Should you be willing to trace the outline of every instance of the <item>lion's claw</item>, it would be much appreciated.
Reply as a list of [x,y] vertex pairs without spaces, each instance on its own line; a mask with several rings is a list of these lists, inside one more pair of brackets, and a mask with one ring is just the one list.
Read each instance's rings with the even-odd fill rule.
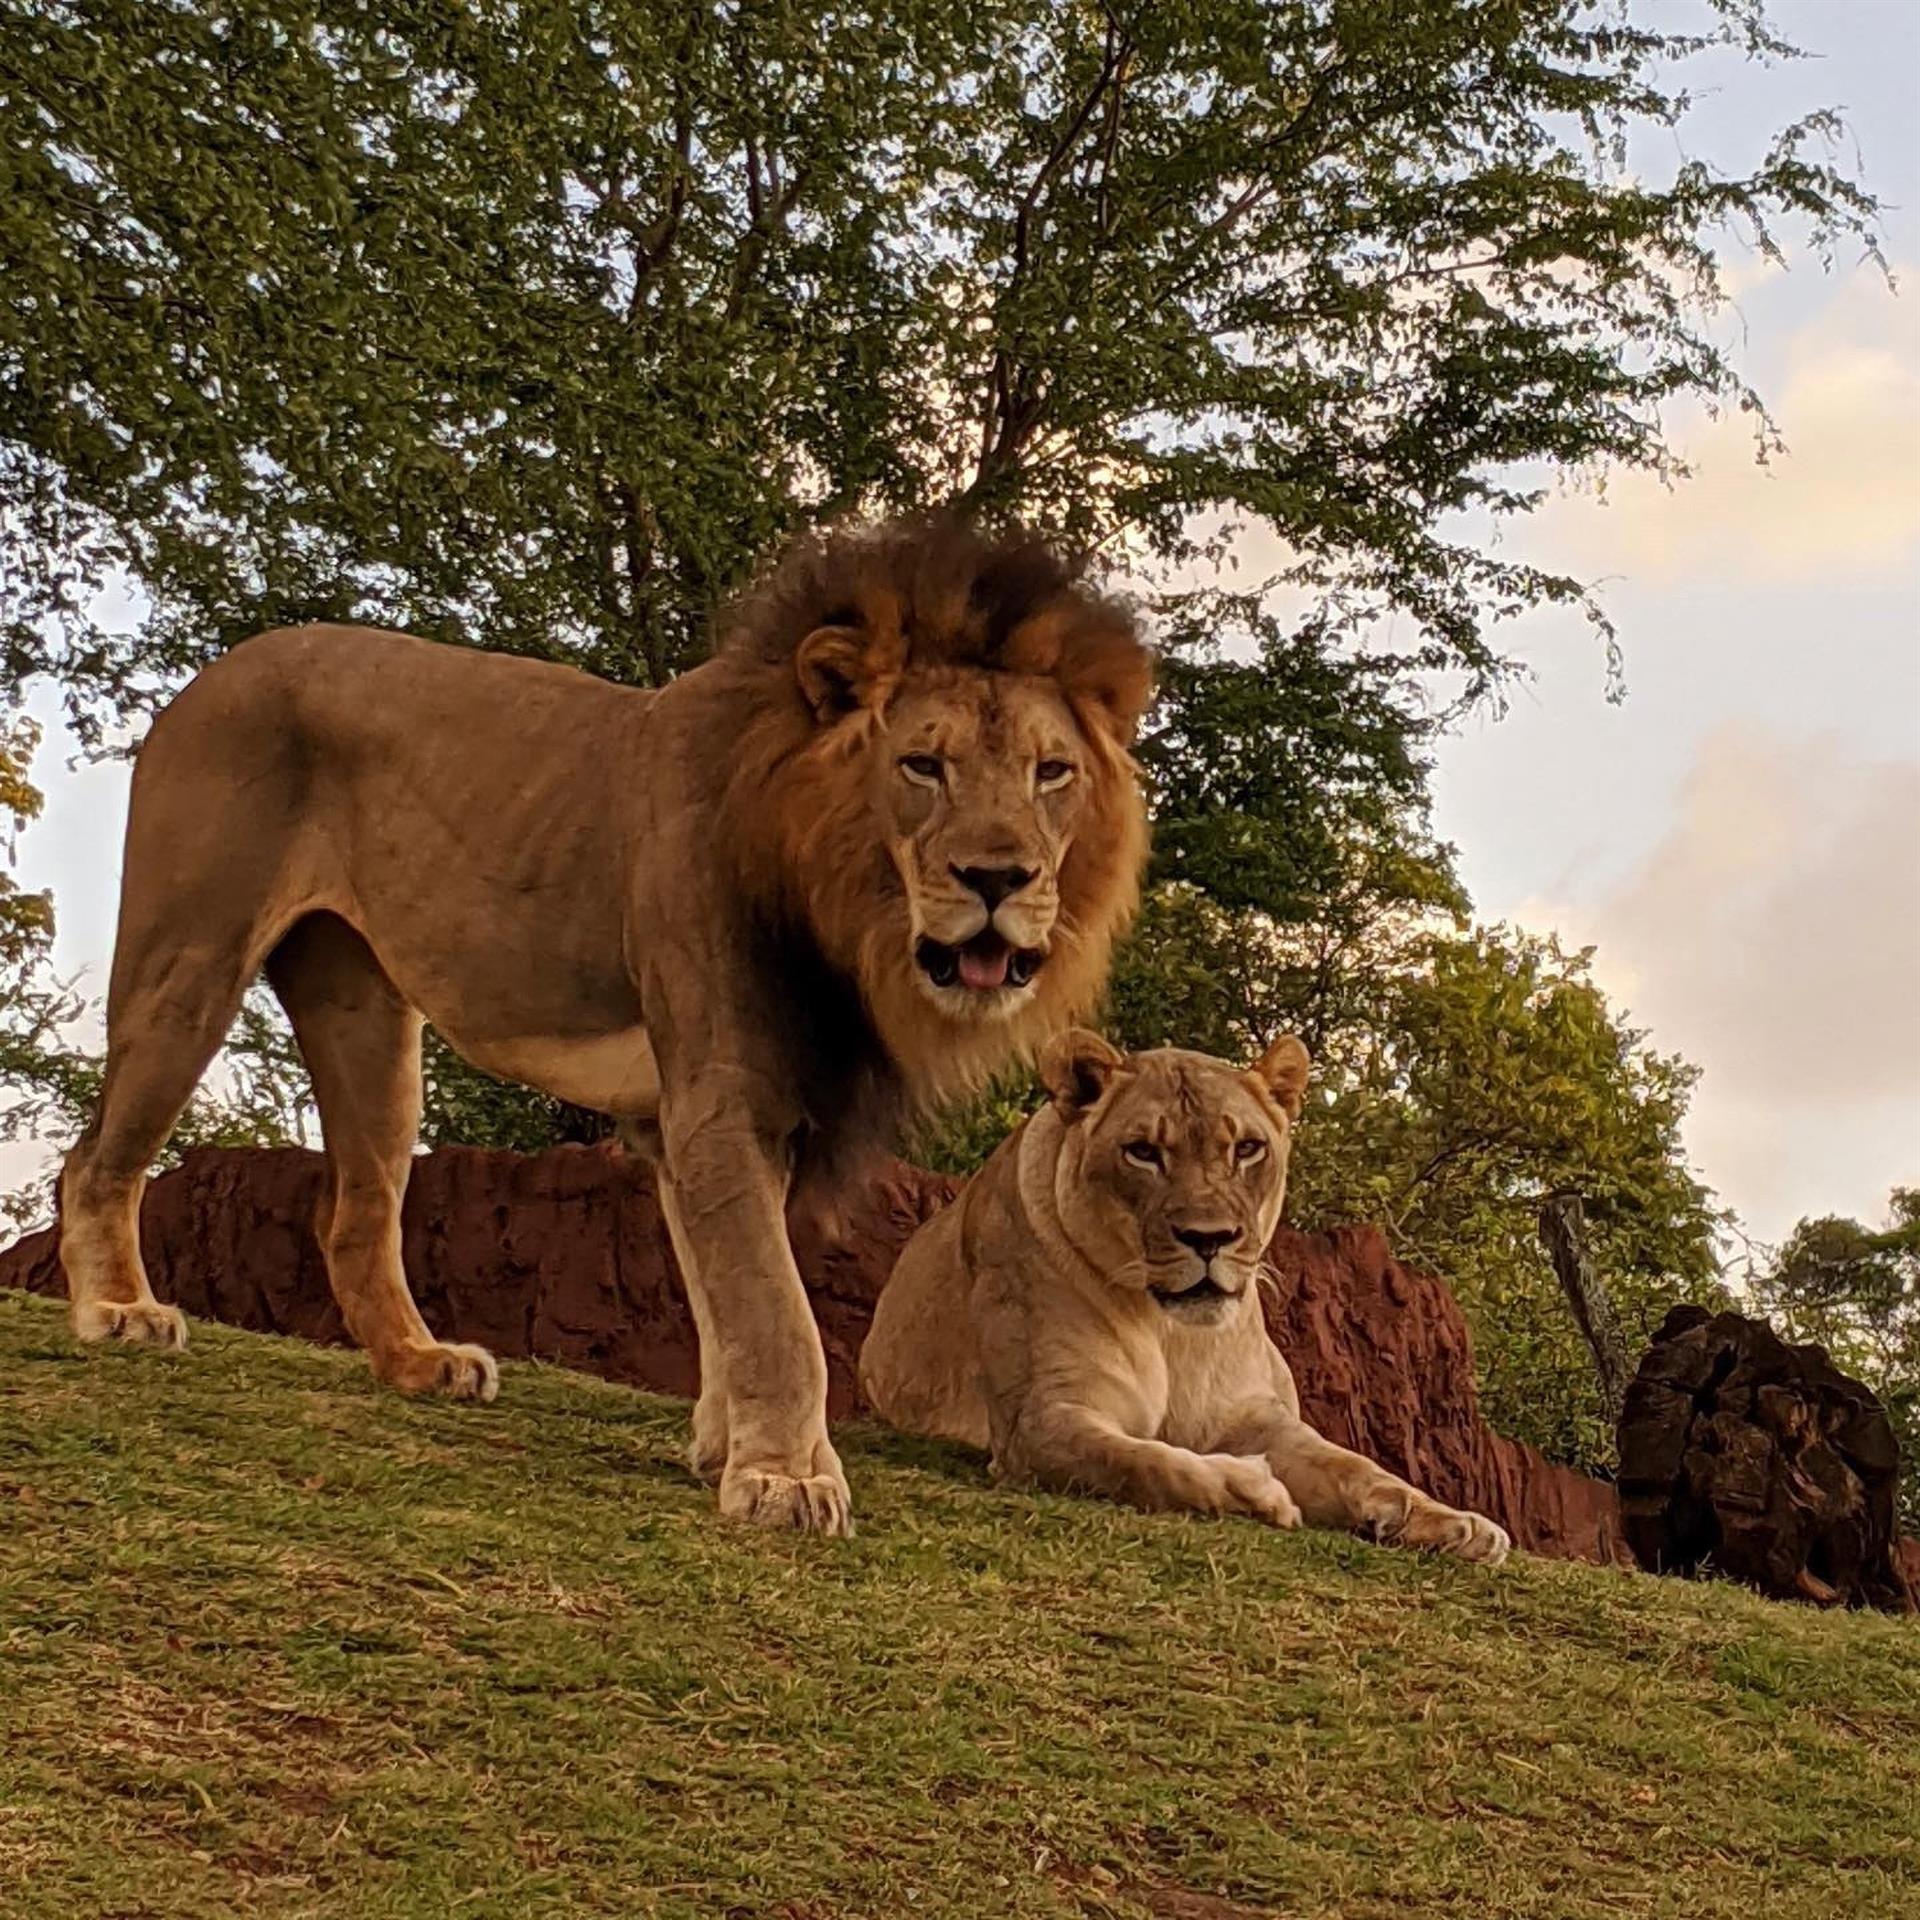
[[73,1304],[70,1321],[76,1339],[91,1344],[113,1341],[136,1346],[148,1346],[164,1350],[178,1350],[187,1346],[187,1322],[179,1309],[150,1300],[134,1302],[94,1301]]
[[487,1350],[471,1344],[438,1343],[425,1347],[407,1347],[390,1357],[375,1359],[374,1368],[380,1378],[405,1392],[440,1395],[451,1399],[489,1404],[498,1396],[498,1364]]
[[844,1477],[836,1470],[802,1477],[762,1469],[729,1465],[720,1480],[720,1509],[724,1517],[771,1529],[815,1533],[830,1537],[847,1537],[853,1532],[850,1496]]
[[1512,1545],[1509,1533],[1485,1516],[1469,1511],[1452,1509],[1426,1498],[1418,1497],[1408,1505],[1403,1518],[1389,1530],[1376,1530],[1375,1537],[1385,1542],[1441,1553],[1473,1563],[1497,1566],[1505,1560]]

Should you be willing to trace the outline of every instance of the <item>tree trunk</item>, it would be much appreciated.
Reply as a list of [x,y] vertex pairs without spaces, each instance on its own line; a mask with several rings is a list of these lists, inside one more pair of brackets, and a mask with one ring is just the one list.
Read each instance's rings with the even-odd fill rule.
[[1586,1242],[1583,1204],[1579,1194],[1551,1194],[1539,1208],[1540,1237],[1580,1330],[1591,1351],[1608,1426],[1616,1427],[1631,1371],[1610,1294],[1596,1272]]

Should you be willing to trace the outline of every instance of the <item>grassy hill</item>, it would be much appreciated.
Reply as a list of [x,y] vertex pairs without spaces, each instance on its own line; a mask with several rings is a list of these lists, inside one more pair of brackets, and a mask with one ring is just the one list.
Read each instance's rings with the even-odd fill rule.
[[374,1389],[359,1358],[200,1326],[183,1358],[75,1349],[51,1305],[0,1295],[0,1915],[770,1915],[802,1920],[911,1915],[1339,1916],[1890,1916],[1920,1912],[1920,1624],[1774,1607],[1742,1593],[1526,1560],[1491,1574],[1322,1535],[1293,1536],[994,1491],[972,1458],[856,1429],[845,1436],[863,1531],[850,1544],[763,1537],[723,1527],[677,1463],[685,1409],[545,1368],[510,1367],[494,1410],[411,1403]]

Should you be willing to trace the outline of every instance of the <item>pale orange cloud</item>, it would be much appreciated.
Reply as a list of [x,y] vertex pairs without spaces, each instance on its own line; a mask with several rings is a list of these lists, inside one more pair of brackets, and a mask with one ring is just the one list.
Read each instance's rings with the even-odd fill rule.
[[1898,573],[1920,548],[1920,311],[1912,297],[1893,297],[1877,274],[1861,274],[1790,340],[1785,374],[1766,395],[1788,449],[1758,464],[1753,419],[1736,412],[1707,422],[1677,422],[1673,438],[1694,473],[1673,487],[1645,474],[1612,475],[1598,493],[1572,492],[1544,506],[1528,536],[1579,573],[1668,581],[1720,578],[1772,581],[1804,580],[1839,571],[1856,581]]
[[1843,1211],[1877,1215],[1892,1183],[1920,1181],[1920,762],[1862,761],[1831,735],[1793,737],[1753,725],[1726,725],[1705,737],[1669,830],[1619,886],[1590,906],[1528,901],[1514,917],[1596,944],[1600,981],[1661,1044],[1705,1066],[1688,1129],[1689,1153],[1712,1183],[1739,1198],[1762,1230],[1777,1235],[1804,1213]]

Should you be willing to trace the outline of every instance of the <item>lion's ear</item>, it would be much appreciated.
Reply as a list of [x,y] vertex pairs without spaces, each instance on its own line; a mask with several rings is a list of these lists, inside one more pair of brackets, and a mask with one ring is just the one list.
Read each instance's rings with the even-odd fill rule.
[[1130,628],[1097,629],[1074,636],[1063,648],[1058,672],[1071,700],[1092,708],[1124,749],[1132,747],[1155,690],[1154,662],[1151,654]]
[[1291,1119],[1297,1120],[1302,1110],[1311,1064],[1310,1054],[1302,1041],[1295,1035],[1285,1034],[1276,1039],[1249,1071],[1266,1088]]
[[1040,1050],[1039,1075],[1057,1110],[1067,1119],[1074,1119],[1098,1101],[1114,1074],[1124,1063],[1124,1056],[1100,1036],[1086,1029],[1074,1028],[1052,1036]]
[[881,635],[849,626],[822,626],[810,632],[795,651],[795,669],[802,695],[822,725],[862,708],[882,709],[893,691],[904,663],[904,649],[898,635]]
[[1131,748],[1137,736],[1140,723],[1153,699],[1154,679],[1151,659],[1142,652],[1131,659],[1105,662],[1077,683],[1084,697],[1091,697],[1106,718],[1121,746]]

